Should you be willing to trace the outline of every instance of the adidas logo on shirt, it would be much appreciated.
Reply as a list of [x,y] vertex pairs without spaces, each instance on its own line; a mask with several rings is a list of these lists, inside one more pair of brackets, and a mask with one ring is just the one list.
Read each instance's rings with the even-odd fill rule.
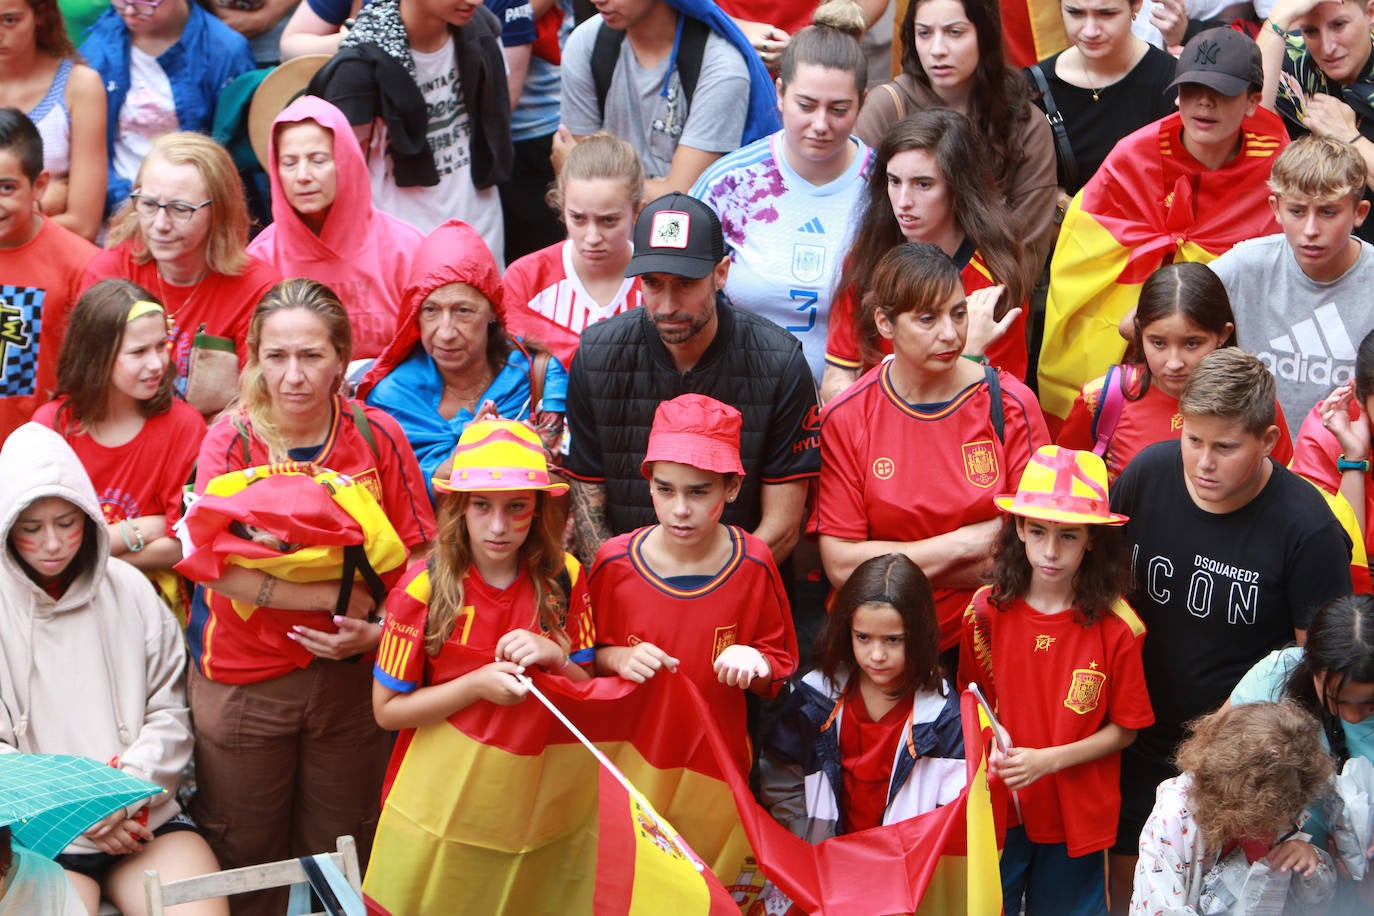
[[813,234],[826,234],[819,217],[814,217],[797,229],[798,232]]
[[1303,383],[1312,383],[1330,387],[1350,382],[1354,375],[1355,346],[1334,304],[1329,303],[1316,309],[1311,316],[1292,325],[1290,333],[1271,339],[1269,345],[1273,352],[1263,351],[1256,354],[1276,378]]

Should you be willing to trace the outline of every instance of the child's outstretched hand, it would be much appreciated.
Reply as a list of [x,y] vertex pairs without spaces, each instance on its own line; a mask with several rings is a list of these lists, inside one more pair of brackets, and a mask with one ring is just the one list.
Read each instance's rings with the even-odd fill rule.
[[495,649],[495,656],[497,661],[509,661],[522,667],[530,667],[538,664],[549,670],[556,670],[562,667],[567,657],[561,647],[552,640],[524,629],[517,629],[507,633],[499,639]]
[[1008,753],[1004,755],[995,750],[990,759],[990,767],[1009,789],[1018,790],[1030,785],[1042,777],[1057,771],[1051,749],[1044,749],[1012,747]]
[[1308,842],[1296,839],[1290,839],[1278,845],[1269,851],[1266,857],[1272,870],[1276,872],[1292,872],[1305,876],[1311,876],[1320,865],[1320,858],[1316,849]]
[[771,673],[771,666],[761,652],[751,646],[737,643],[726,647],[716,658],[713,668],[720,682],[730,686],[736,686],[746,690],[755,678],[768,678]]
[[625,679],[634,683],[645,683],[663,669],[675,672],[680,661],[650,642],[641,642],[631,647],[609,647],[598,650],[598,656],[607,658],[608,667],[616,674]]
[[497,661],[488,664],[464,676],[473,679],[474,689],[481,698],[498,705],[507,706],[514,705],[522,701],[528,693],[528,684],[516,676],[523,673],[523,668],[509,661]]

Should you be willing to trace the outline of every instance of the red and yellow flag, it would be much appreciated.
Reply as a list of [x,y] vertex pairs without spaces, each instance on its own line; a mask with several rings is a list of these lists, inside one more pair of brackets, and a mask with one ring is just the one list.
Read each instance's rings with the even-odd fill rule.
[[1063,24],[1060,4],[1051,0],[1000,0],[1003,40],[1008,64],[1018,68],[1026,67],[1067,48],[1069,44]]
[[1279,116],[1261,108],[1243,122],[1240,152],[1217,170],[1207,170],[1182,145],[1180,116],[1176,112],[1121,139],[1101,168],[1073,200],[1064,219],[1051,266],[1045,332],[1039,364],[1039,395],[1045,414],[1065,418],[1081,387],[1121,360],[1126,347],[1117,326],[1138,299],[1141,286],[1156,268],[1172,261],[1210,262],[1242,240],[1278,231],[1269,203],[1268,177],[1274,159],[1289,141]]
[[[755,916],[771,912],[760,898],[767,876],[812,916],[887,913],[1000,913],[997,842],[1005,827],[990,798],[983,741],[974,707],[964,704],[969,786],[954,803],[907,821],[811,845],[780,827],[755,801],[707,707],[689,680],[666,672],[639,687],[611,677],[578,684],[540,673],[532,677],[537,686],[626,776],[638,794],[618,785],[571,733],[531,697],[511,708],[478,703],[438,724],[415,730],[384,806],[364,886],[369,912],[397,914],[451,911],[521,914],[742,913]],[[672,841],[680,835],[690,853]]]

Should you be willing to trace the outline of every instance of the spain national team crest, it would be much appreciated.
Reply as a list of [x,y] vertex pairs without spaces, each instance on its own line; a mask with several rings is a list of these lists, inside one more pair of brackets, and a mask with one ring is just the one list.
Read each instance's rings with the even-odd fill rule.
[[723,650],[736,643],[737,623],[722,627],[717,627],[714,632],[713,646],[711,656],[713,663]]
[[824,246],[811,244],[795,243],[793,247],[791,267],[792,276],[799,282],[806,283],[814,283],[823,276],[826,257],[826,250]]
[[875,478],[882,480],[887,480],[891,478],[895,472],[895,462],[889,458],[884,456],[880,456],[874,460],[872,467],[872,472]]
[[971,483],[981,488],[989,488],[996,484],[1000,476],[995,449],[989,439],[962,444],[962,454],[966,477]]
[[1081,715],[1086,714],[1096,709],[1101,699],[1102,688],[1106,680],[1106,673],[1091,669],[1074,669],[1070,686],[1064,702],[1065,707]]

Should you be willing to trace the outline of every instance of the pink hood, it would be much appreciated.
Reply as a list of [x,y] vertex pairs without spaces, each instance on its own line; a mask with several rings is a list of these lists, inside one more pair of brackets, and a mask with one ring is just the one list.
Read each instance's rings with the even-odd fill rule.
[[401,295],[414,253],[424,236],[408,223],[373,208],[371,201],[371,184],[363,153],[345,116],[334,105],[313,96],[305,96],[291,103],[274,121],[269,143],[269,163],[277,162],[277,125],[313,120],[335,137],[336,194],[319,236],[315,235],[290,205],[275,167],[269,169],[274,220],[249,246],[249,253],[275,266],[284,277],[306,276],[326,284],[339,296],[350,317],[354,331],[353,351],[355,358],[375,357],[394,334],[402,310]]
[[410,354],[419,343],[418,313],[421,304],[436,289],[452,283],[466,283],[481,292],[491,303],[501,324],[506,325],[502,282],[495,261],[480,234],[467,223],[454,219],[441,224],[426,238],[415,253],[410,275],[405,285],[402,299],[403,317],[394,337],[359,384],[355,397],[363,399],[376,382],[387,375]]

